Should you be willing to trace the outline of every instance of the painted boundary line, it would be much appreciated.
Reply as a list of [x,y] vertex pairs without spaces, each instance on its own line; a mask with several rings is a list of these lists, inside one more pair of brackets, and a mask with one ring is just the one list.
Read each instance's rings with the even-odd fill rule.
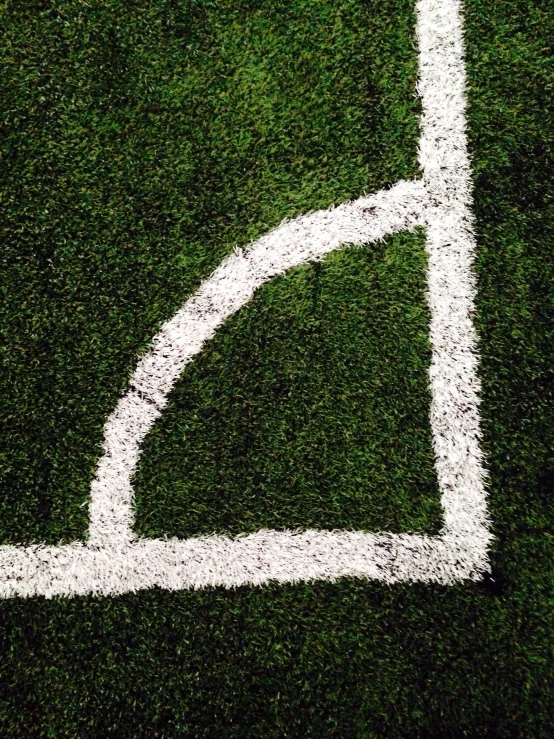
[[[104,448],[91,489],[89,540],[63,546],[0,546],[0,597],[94,594],[111,595],[158,586],[173,590],[211,586],[260,585],[268,581],[287,582],[355,576],[380,579],[390,583],[406,580],[449,583],[464,579],[478,579],[489,569],[488,548],[491,540],[480,438],[476,337],[472,322],[475,279],[472,270],[475,242],[472,228],[470,171],[465,130],[465,77],[460,0],[416,0],[419,53],[418,89],[423,109],[419,155],[423,177],[337,207],[286,221],[243,251],[238,250],[226,259],[154,338],[149,352],[141,358],[130,382],[130,387],[104,425]],[[179,540],[137,539],[132,530],[134,519],[132,479],[141,451],[141,444],[166,405],[169,392],[184,369],[227,318],[243,307],[263,283],[295,266],[319,259],[343,245],[365,245],[391,234],[421,226],[427,230],[428,292],[432,354],[430,381],[432,399],[430,417],[444,522],[440,536],[339,531],[262,531],[239,537],[210,536]]]

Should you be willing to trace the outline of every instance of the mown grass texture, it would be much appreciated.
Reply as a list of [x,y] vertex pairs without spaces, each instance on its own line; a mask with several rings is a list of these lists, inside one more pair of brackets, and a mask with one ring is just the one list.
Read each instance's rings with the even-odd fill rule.
[[[153,335],[235,245],[244,245],[288,217],[340,202],[416,173],[417,103],[414,92],[416,70],[409,5],[396,24],[359,3],[298,2],[292,5],[232,4],[58,6],[42,13],[11,13],[6,45],[8,130],[5,180],[10,208],[6,221],[6,344],[4,410],[6,462],[3,466],[5,541],[69,541],[86,535],[88,487],[99,455],[104,420],[123,388],[139,354]],[[156,534],[303,525],[422,528],[426,506],[436,529],[440,518],[428,426],[426,315],[421,238],[417,247],[391,247],[406,272],[395,289],[393,267],[379,266],[395,295],[376,288],[375,318],[359,303],[370,299],[356,272],[367,271],[375,253],[346,257],[339,284],[318,299],[319,267],[301,269],[303,286],[290,277],[280,288],[269,287],[233,332],[240,339],[218,340],[186,376],[181,394],[199,407],[178,413],[177,427],[146,457],[138,488],[137,530]],[[269,328],[241,326],[276,301],[292,310]],[[199,430],[192,447],[182,444],[183,426],[197,414]],[[307,384],[294,381],[304,359],[291,356],[292,350],[310,352]],[[366,378],[364,387],[352,376],[343,390],[345,363]],[[205,500],[206,520],[195,520],[193,495]],[[214,410],[213,392],[223,381],[230,389]],[[350,461],[325,446],[341,444],[352,446]],[[385,373],[396,397],[375,387]],[[292,331],[298,334],[282,346],[272,334]],[[317,479],[325,461],[329,496]],[[239,467],[257,470],[259,480],[248,481]],[[240,397],[233,390],[238,372],[245,375]],[[289,419],[281,401],[291,385]],[[372,451],[361,435],[372,437],[382,447]],[[384,325],[387,310],[405,314]],[[332,300],[340,322],[321,304]],[[389,465],[393,443],[399,464]],[[212,429],[214,411],[224,428]],[[343,341],[343,330],[349,331],[355,343]],[[245,456],[249,436],[258,439]],[[383,408],[369,408],[374,395]],[[266,418],[274,429],[257,428]],[[191,477],[187,462],[201,472]],[[431,504],[420,505],[424,490]]]
[[[235,244],[243,245],[286,217],[356,196],[416,173],[417,103],[414,97],[415,53],[411,2],[291,3],[12,3],[3,11],[2,286],[3,373],[2,541],[57,541],[81,537],[86,526],[85,502],[105,419],[150,336]],[[493,527],[492,579],[448,587],[352,581],[175,593],[153,591],[109,599],[9,600],[0,605],[3,650],[0,725],[5,736],[252,737],[551,737],[553,728],[554,341],[552,7],[546,2],[465,0],[469,136],[474,170],[478,289],[476,323],[480,339],[483,425]],[[319,267],[300,268],[264,287],[248,308],[232,319],[178,383],[164,419],[148,439],[137,481],[137,529],[144,534],[189,534],[299,525],[432,529],[441,523],[431,473],[425,376],[428,359],[422,234],[334,254]]]

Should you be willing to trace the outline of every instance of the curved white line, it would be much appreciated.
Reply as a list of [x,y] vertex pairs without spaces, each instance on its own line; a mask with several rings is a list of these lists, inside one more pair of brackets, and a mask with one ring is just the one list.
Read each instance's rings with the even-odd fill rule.
[[247,303],[259,287],[272,278],[297,265],[321,259],[327,254],[345,244],[358,245],[368,244],[389,234],[424,224],[426,194],[421,182],[399,182],[391,189],[327,210],[318,211],[283,223],[243,251],[239,250],[228,257],[154,337],[150,351],[140,360],[130,382],[130,387],[106,422],[104,432],[104,451],[91,487],[89,543],[94,546],[111,546],[133,541],[133,491],[131,482],[140,454],[140,445],[165,406],[169,392],[185,367],[202,348],[226,319]]

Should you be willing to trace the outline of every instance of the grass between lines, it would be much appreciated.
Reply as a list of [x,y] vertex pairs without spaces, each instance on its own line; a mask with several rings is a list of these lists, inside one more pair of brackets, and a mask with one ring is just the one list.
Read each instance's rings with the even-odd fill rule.
[[[243,245],[289,216],[352,198],[417,173],[416,66],[412,2],[160,2],[8,3],[2,11],[2,247],[1,542],[70,541],[85,534],[88,488],[99,452],[103,422],[151,335],[235,245]],[[0,604],[3,655],[0,724],[4,736],[253,737],[550,737],[554,729],[553,568],[554,468],[553,50],[554,12],[547,2],[465,0],[470,138],[474,171],[479,283],[476,324],[480,339],[484,447],[491,476],[489,505],[494,524],[493,577],[482,583],[445,587],[352,581],[175,593],[152,591],[110,599],[5,601]],[[321,266],[299,268],[264,287],[248,308],[233,318],[180,380],[164,418],[148,439],[137,479],[137,530],[149,535],[247,531],[263,526],[304,526],[435,531],[441,524],[428,430],[427,353],[423,236],[404,234],[375,246],[332,254]]]

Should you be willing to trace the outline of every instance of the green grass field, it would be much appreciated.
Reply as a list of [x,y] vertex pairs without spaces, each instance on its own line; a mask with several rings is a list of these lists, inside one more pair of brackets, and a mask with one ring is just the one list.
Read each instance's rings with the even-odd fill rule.
[[[357,197],[418,174],[417,54],[413,0],[180,0],[20,2],[5,2],[0,13],[1,209],[0,544],[69,542],[86,537],[89,487],[101,450],[103,424],[153,335],[235,246],[244,246],[287,218]],[[554,9],[551,2],[464,0],[469,138],[474,180],[478,290],[475,319],[481,356],[483,447],[489,472],[489,509],[493,523],[492,578],[446,586],[353,580],[177,592],[153,590],[111,598],[0,600],[0,737],[205,737],[270,738],[492,737],[552,738],[554,731]],[[442,523],[428,416],[429,318],[426,300],[424,233],[417,232],[330,254],[322,263],[299,267],[266,284],[247,307],[231,318],[179,380],[165,412],[147,439],[136,478],[136,531],[140,536],[179,536],[309,527],[437,533]]]

